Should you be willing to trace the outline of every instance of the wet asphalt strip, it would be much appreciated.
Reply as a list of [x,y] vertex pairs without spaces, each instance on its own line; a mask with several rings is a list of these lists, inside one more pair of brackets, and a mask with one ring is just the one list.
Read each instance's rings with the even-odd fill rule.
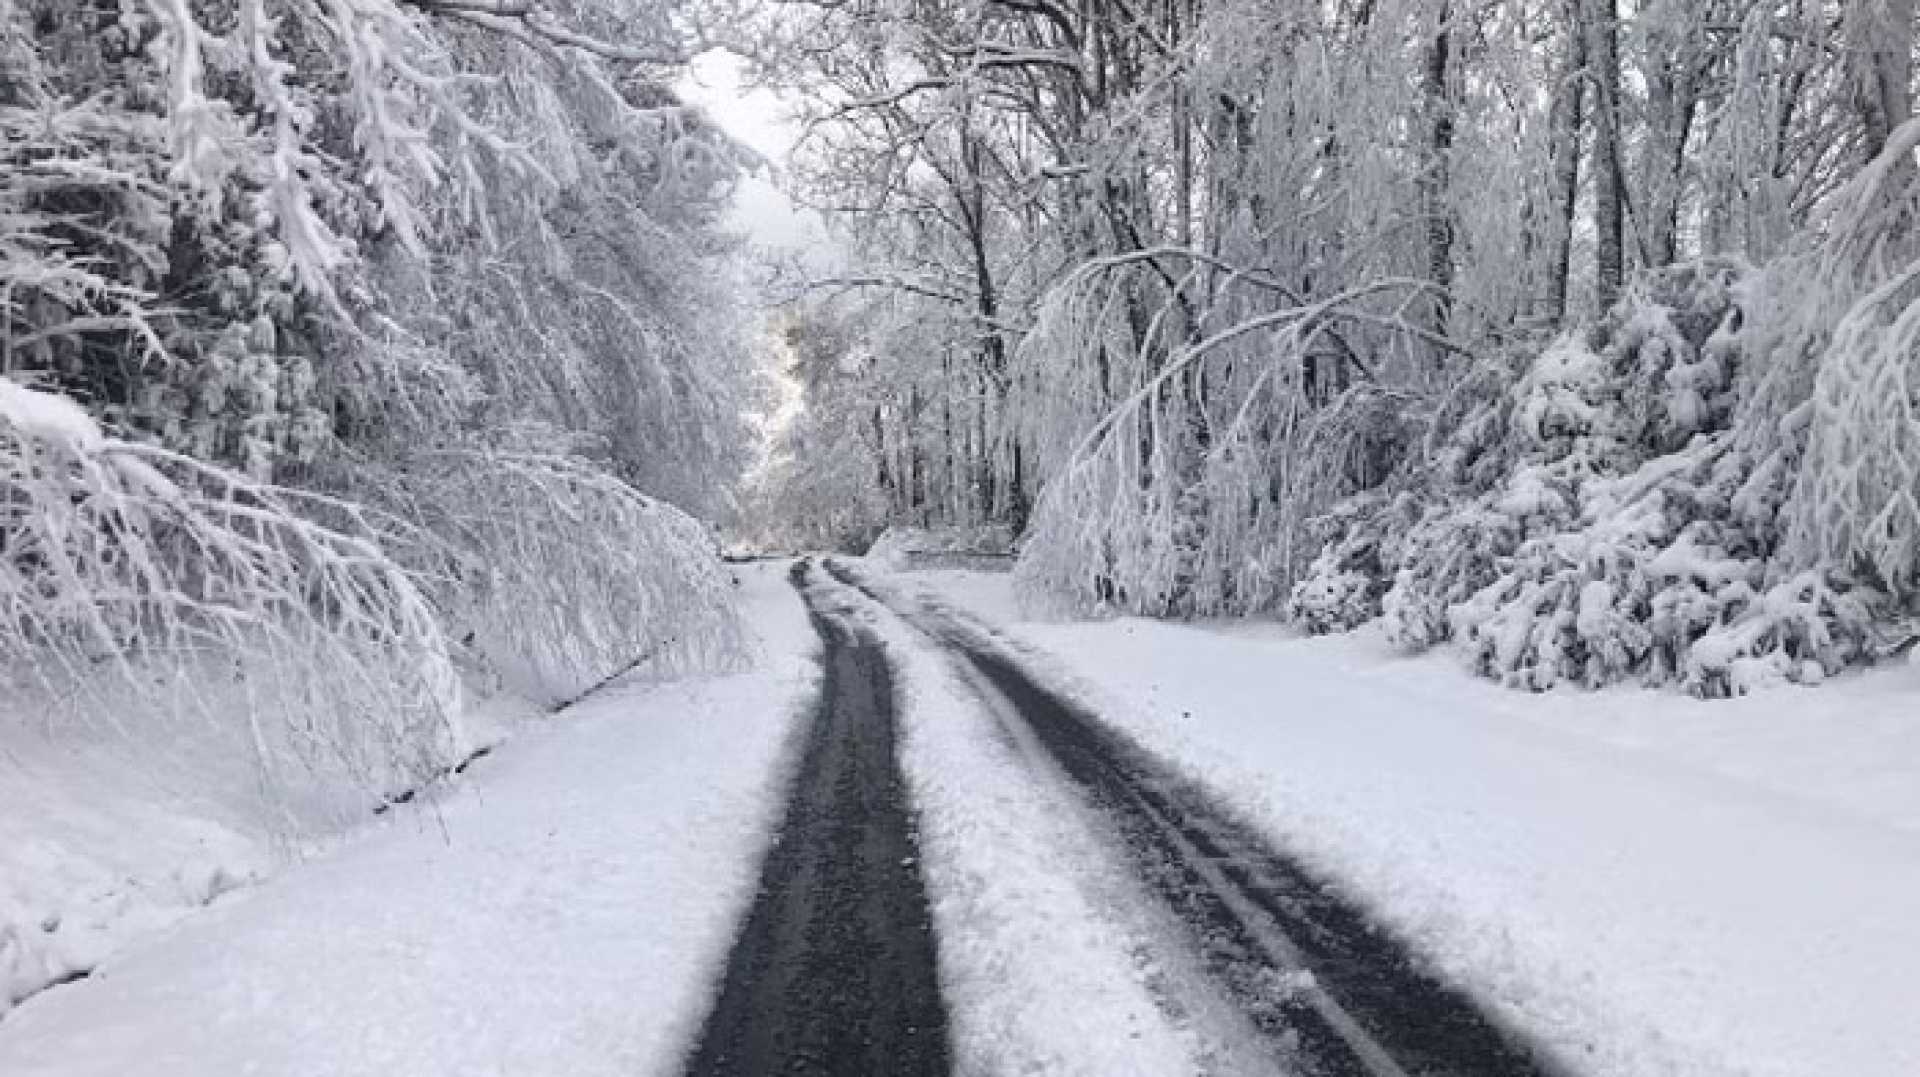
[[1510,1077],[1565,1073],[1563,1065],[1499,1024],[1465,991],[1445,981],[1350,898],[1271,845],[1188,779],[1111,726],[1035,682],[984,632],[949,615],[884,598],[840,565],[827,563],[832,576],[890,608],[973,668],[1005,701],[1116,837],[1136,876],[1182,923],[1200,964],[1272,1045],[1277,1070],[1335,1077]]
[[896,700],[893,679],[880,643],[869,629],[822,605],[807,583],[808,563],[796,564],[792,580],[804,597],[824,647],[820,699],[806,731],[781,828],[765,858],[757,893],[729,957],[715,1001],[685,1070],[691,1076],[811,1074],[857,1077],[945,1075],[950,1067],[946,1016],[938,985],[931,921],[906,788],[896,753]]

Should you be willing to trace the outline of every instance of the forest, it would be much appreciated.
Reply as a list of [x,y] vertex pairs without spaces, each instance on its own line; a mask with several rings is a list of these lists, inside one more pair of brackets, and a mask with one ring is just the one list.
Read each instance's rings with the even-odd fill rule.
[[811,405],[786,445],[785,521],[806,541],[858,543],[890,522],[1017,531],[1022,584],[1077,609],[1182,617],[1264,616],[1331,633],[1376,620],[1406,650],[1452,642],[1481,673],[1524,689],[1632,681],[1720,697],[1773,681],[1811,682],[1903,647],[1916,581],[1915,332],[1919,329],[1911,0],[1319,0],[1283,3],[996,0],[978,3],[798,4],[763,60],[768,78],[802,89],[807,130],[793,163],[798,190],[845,229],[858,270],[821,286],[786,326]]
[[[80,739],[145,729],[254,760],[271,783],[320,772],[382,795],[434,775],[461,754],[463,709],[500,689],[558,703],[622,670],[721,670],[745,660],[721,545],[859,549],[890,525],[1017,534],[1020,585],[1082,613],[1282,618],[1319,633],[1375,622],[1408,650],[1450,643],[1486,675],[1526,689],[1632,681],[1722,697],[1771,681],[1813,682],[1900,648],[1920,580],[1920,421],[1915,415],[1920,279],[1913,0],[789,0],[747,8],[651,0],[0,0],[0,678],[12,720]],[[797,200],[826,219],[849,267],[791,288],[774,330],[805,404],[769,446],[751,436],[767,397],[761,272],[724,215],[739,178],[775,164]],[[802,136],[788,162],[761,161],[673,88],[691,58],[729,48],[790,103]]]

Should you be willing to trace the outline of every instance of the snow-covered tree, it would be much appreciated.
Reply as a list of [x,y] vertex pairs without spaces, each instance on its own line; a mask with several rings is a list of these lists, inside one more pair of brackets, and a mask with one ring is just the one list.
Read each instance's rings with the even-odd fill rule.
[[[331,760],[378,787],[414,778],[453,748],[461,671],[506,674],[527,690],[561,698],[636,660],[664,670],[731,661],[735,632],[710,530],[686,513],[725,516],[746,450],[738,412],[748,373],[730,240],[717,223],[744,155],[667,87],[705,18],[692,8],[583,0],[501,4],[487,0],[0,0],[0,393],[0,632],[8,641],[0,675],[89,721],[253,721],[263,762]],[[210,663],[235,670],[235,691],[202,691]],[[165,692],[101,696],[114,680],[174,685]]]
[[[1287,611],[1320,631],[1379,617],[1408,645],[1459,640],[1485,672],[1529,687],[1640,677],[1720,694],[1769,677],[1808,680],[1870,655],[1914,575],[1915,481],[1908,464],[1909,340],[1914,8],[1904,0],[1498,0],[1391,0],[1095,6],[979,0],[904,6],[800,4],[770,70],[806,95],[813,142],[801,188],[840,222],[864,261],[855,283],[910,311],[911,333],[874,336],[876,380],[905,398],[903,432],[815,450],[866,453],[870,469],[902,442],[912,463],[979,459],[1018,478],[1032,512],[987,511],[1026,528],[1020,573],[1083,604],[1171,615]],[[975,506],[936,499],[893,504],[890,520],[966,522]],[[939,401],[986,399],[988,436],[940,420]]]

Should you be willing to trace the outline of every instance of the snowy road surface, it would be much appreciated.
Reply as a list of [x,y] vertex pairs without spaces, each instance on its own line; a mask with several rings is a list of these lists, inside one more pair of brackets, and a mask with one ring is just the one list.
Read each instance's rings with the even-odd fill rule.
[[[1920,932],[1910,921],[1920,862],[1898,791],[1869,802],[1808,777],[1712,785],[1674,760],[1564,736],[1498,711],[1459,673],[1401,660],[1384,681],[1326,645],[1131,622],[1044,626],[1015,615],[1004,576],[904,573],[816,563],[797,573],[808,607],[776,564],[741,570],[763,660],[753,672],[666,685],[623,682],[486,758],[441,804],[404,809],[357,841],[213,908],[0,1020],[0,1074],[586,1074],[907,1073],[1118,1075],[1356,1074],[1818,1075],[1888,1077],[1920,1071],[1911,1021]],[[1744,839],[1764,854],[1713,848]]]
[[[1264,1042],[1267,1060],[1277,1071],[1391,1077],[1414,1074],[1495,1076],[1549,1072],[1544,1055],[1493,1024],[1473,1001],[1430,976],[1416,956],[1371,924],[1362,911],[1265,843],[1200,791],[1090,715],[1034,681],[991,637],[960,620],[895,598],[898,613],[970,669],[982,702],[998,711],[1006,737],[1021,744],[1037,781],[1064,776],[1085,804],[1090,821],[1109,836],[1110,853],[1128,867],[1142,888],[1163,904],[1173,931],[1158,941],[1161,949],[1181,950],[1183,963],[1199,969]],[[834,577],[884,605],[886,601],[842,565],[829,566]]]
[[824,678],[777,841],[769,851],[758,894],[736,944],[711,1015],[689,1063],[688,1073],[705,1077],[822,1071],[928,1077],[947,1073],[949,1054],[926,897],[904,784],[897,764],[894,686],[879,642],[869,630],[819,606],[810,592],[812,622],[824,643]]

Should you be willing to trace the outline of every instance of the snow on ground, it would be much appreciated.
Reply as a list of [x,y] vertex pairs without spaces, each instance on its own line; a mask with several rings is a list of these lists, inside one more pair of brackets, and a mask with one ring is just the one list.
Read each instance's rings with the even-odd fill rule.
[[897,525],[888,528],[873,542],[865,555],[866,561],[896,570],[906,570],[921,567],[992,569],[1008,565],[1014,536],[1005,526],[923,528]]
[[956,1072],[964,1077],[1022,1074],[1165,1077],[1199,1072],[1203,1061],[1216,1073],[1233,1072],[1233,1059],[1210,1057],[1245,1045],[1205,1040],[1167,1015],[1155,992],[1166,992],[1168,971],[1148,957],[1150,925],[1129,901],[1129,885],[1064,787],[1043,777],[998,728],[990,710],[923,637],[890,615],[861,600],[855,607],[879,629],[897,669],[903,702],[901,758],[918,816],[919,841],[936,930],[942,985],[953,1031]]
[[[787,739],[817,677],[811,629],[780,564],[743,567],[747,621],[760,638],[763,660],[749,673],[660,684],[626,681],[518,737],[471,768],[437,803],[401,810],[359,837],[258,886],[230,893],[161,935],[113,957],[92,978],[33,997],[0,1022],[0,1072],[8,1075],[405,1074],[411,1077],[488,1074],[643,1074],[673,1072],[703,1012],[779,806]],[[217,860],[224,839],[216,828],[204,835]]]
[[[172,725],[83,723],[14,697],[0,701],[0,856],[0,1018],[17,1002],[87,969],[119,950],[180,920],[226,892],[267,878],[294,856],[317,853],[369,817],[373,797],[335,776],[303,776],[282,772],[283,784],[268,790],[254,761],[255,742],[244,722],[220,728],[191,718]],[[540,712],[523,698],[497,694],[464,717],[458,734],[468,748],[494,743]],[[208,696],[225,687],[217,673],[210,673]]]
[[[0,698],[0,1016],[16,1003],[95,966],[111,955],[183,919],[229,891],[267,879],[289,862],[323,852],[368,822],[379,797],[336,772],[317,774],[283,766],[265,783],[257,758],[261,743],[279,745],[283,729],[256,730],[243,720],[223,721],[259,704],[242,696],[219,664],[211,664],[194,683],[208,710],[172,721],[119,722],[112,700],[133,687],[108,688],[84,719],[25,691]],[[493,691],[472,703],[455,723],[454,756],[499,743],[521,726],[544,718],[546,709],[513,692]]]
[[12,737],[0,751],[0,914],[0,1019],[14,1002],[93,965],[131,940],[166,927],[221,893],[270,873],[274,859],[271,837],[231,801],[217,796],[189,796],[117,745],[65,745],[57,752],[40,737]]
[[899,576],[910,588],[976,611],[1034,650],[1037,668],[1085,697],[1097,711],[1209,782],[1252,820],[1370,901],[1384,918],[1507,1013],[1593,1074],[1905,1077],[1920,1071],[1920,734],[1920,670],[1909,666],[1717,703],[1646,691],[1521,695],[1468,675],[1448,654],[1401,658],[1372,633],[1298,640],[1271,628],[1216,629],[1129,619],[1084,624],[1022,622],[1006,575],[940,572]]

